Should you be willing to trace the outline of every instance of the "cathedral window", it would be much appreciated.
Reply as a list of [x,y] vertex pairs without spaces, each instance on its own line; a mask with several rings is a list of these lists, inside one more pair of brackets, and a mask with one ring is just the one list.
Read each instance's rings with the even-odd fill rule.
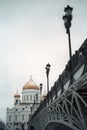
[[9,121],[11,121],[11,116],[9,116]]
[[17,121],[17,115],[15,115],[15,121]]
[[25,101],[25,97],[24,95],[24,99]]
[[16,100],[16,105],[18,102],[18,100]]
[[32,94],[30,97],[30,100],[32,100]]
[[22,120],[24,120],[24,113],[22,116]]
[[28,101],[28,97],[27,95],[27,99]]

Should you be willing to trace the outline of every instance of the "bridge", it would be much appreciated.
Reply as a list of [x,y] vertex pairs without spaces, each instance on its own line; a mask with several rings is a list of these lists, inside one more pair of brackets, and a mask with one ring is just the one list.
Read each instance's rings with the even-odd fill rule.
[[[29,125],[28,130],[87,130],[87,39],[86,39],[80,48],[75,53],[72,57],[70,61],[69,60],[64,70],[61,75],[59,75],[58,79],[54,84],[50,91],[48,93],[46,97],[42,102],[36,112],[34,113],[29,121]],[[70,82],[71,78],[71,74],[72,76],[73,82]],[[72,67],[71,65],[72,62]]]

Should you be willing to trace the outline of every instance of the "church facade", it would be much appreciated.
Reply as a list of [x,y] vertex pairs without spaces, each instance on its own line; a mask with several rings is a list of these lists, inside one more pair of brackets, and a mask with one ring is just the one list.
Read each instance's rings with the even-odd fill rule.
[[30,120],[31,116],[36,110],[39,106],[41,98],[41,96],[40,87],[33,81],[32,76],[29,81],[23,86],[22,91],[22,95],[19,94],[17,90],[16,94],[14,96],[14,104],[13,108],[7,108],[6,115],[6,122],[7,130],[27,130],[28,126],[29,118]]

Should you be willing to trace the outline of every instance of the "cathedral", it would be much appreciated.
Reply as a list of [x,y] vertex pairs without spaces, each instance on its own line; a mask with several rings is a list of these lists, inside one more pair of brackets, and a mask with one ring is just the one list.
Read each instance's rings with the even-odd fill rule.
[[19,94],[18,91],[15,93],[14,98],[14,104],[13,108],[7,108],[6,115],[6,122],[7,130],[26,130],[28,129],[28,125],[29,119],[30,119],[32,115],[36,110],[39,106],[41,99],[41,90],[39,86],[33,81],[32,76],[29,81],[23,86],[22,91],[22,95]]

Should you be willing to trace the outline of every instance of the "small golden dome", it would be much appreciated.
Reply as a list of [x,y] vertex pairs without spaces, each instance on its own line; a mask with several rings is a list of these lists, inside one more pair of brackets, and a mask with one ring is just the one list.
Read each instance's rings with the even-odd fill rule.
[[20,99],[20,95],[17,89],[15,96],[14,94],[14,97],[19,97]]
[[23,90],[28,89],[34,89],[39,90],[39,86],[32,80],[32,76],[29,81],[23,86]]

